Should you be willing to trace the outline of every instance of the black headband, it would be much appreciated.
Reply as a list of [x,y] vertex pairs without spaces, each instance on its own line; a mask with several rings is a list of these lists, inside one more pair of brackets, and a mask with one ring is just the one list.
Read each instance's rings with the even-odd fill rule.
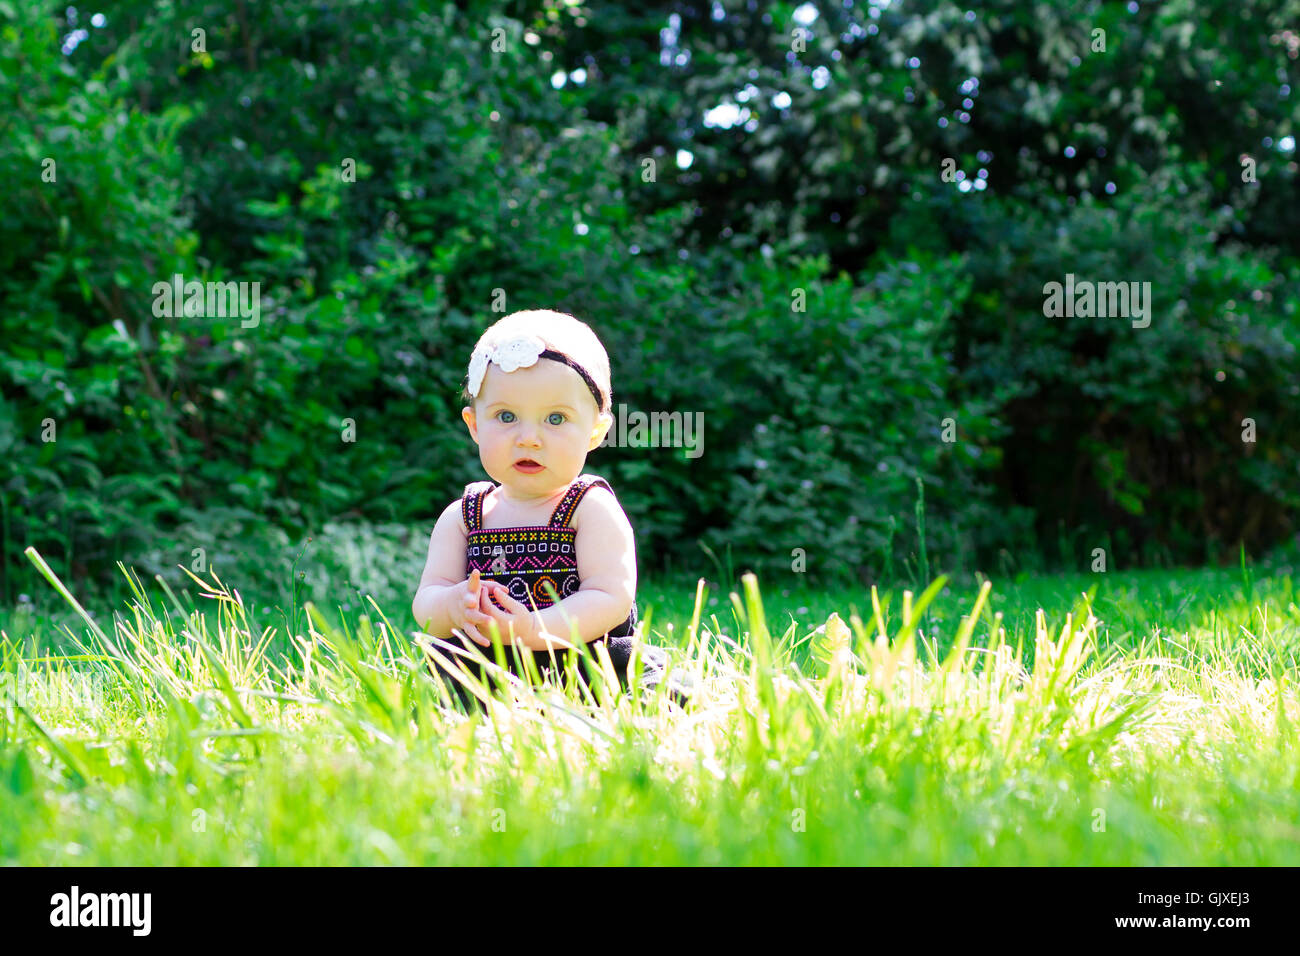
[[593,379],[583,367],[565,355],[552,349],[546,349],[540,353],[540,357],[548,358],[565,364],[572,368],[580,375],[591,392],[596,402],[599,412],[604,412],[604,402],[599,389]]

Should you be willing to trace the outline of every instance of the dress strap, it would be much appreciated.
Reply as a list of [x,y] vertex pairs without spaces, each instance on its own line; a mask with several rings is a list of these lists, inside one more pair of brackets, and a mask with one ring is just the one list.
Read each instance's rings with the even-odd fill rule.
[[605,479],[594,475],[580,475],[573,483],[554,511],[549,523],[550,527],[568,527],[571,520],[582,498],[590,488],[599,485],[604,487],[613,494],[612,489]]
[[483,497],[497,486],[493,481],[479,481],[466,485],[461,502],[462,515],[467,531],[472,532],[481,530],[482,526]]

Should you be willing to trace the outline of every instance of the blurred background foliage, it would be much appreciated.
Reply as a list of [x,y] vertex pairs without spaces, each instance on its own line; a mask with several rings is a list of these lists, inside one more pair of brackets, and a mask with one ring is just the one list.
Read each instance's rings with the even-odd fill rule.
[[[811,581],[876,581],[921,557],[917,479],[924,488],[924,552],[935,569],[1085,568],[1103,546],[1113,567],[1223,561],[1294,540],[1300,492],[1300,241],[1296,154],[1300,1],[954,2],[523,2],[451,5],[405,2],[118,2],[103,11],[35,0],[0,0],[0,515],[5,601],[34,584],[21,548],[34,544],[58,571],[88,585],[111,578],[115,561],[171,575],[199,548],[235,582],[282,575],[293,553],[329,584],[305,537],[351,541],[338,568],[356,588],[420,565],[433,518],[482,472],[456,399],[476,336],[503,312],[544,307],[571,312],[598,330],[612,358],[616,405],[704,414],[704,455],[666,448],[601,448],[587,466],[610,480],[636,527],[642,573],[701,570],[707,551],[767,575],[789,574],[798,548]],[[1154,300],[1148,329],[1119,318],[1045,318],[1043,285],[1070,274],[1089,281],[1150,281]],[[178,273],[189,279],[261,283],[261,324],[245,329],[238,317],[153,315],[153,285]]]

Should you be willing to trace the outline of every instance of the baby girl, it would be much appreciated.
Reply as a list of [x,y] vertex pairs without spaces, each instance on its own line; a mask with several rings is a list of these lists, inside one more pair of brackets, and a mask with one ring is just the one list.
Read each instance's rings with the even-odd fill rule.
[[[484,671],[470,650],[472,641],[491,660],[489,621],[496,621],[511,672],[519,672],[508,645],[512,640],[521,656],[531,654],[540,674],[563,673],[565,649],[572,646],[571,626],[591,650],[604,643],[623,688],[635,640],[637,570],[633,529],[606,480],[582,472],[588,452],[598,447],[613,423],[611,373],[607,353],[592,329],[574,317],[546,309],[512,313],[492,325],[480,338],[470,360],[462,414],[490,480],[472,483],[441,514],[432,532],[427,561],[413,603],[413,614],[425,633],[448,641],[455,650],[436,648],[447,659],[457,658],[480,680]],[[652,687],[663,677],[667,657],[662,649],[639,644],[643,686]],[[435,661],[433,667],[457,693],[467,710],[478,701]],[[585,682],[585,661],[576,670]]]

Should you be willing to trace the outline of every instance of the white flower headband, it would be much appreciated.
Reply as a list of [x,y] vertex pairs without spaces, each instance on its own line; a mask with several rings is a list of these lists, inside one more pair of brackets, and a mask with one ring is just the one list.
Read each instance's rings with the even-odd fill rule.
[[535,365],[539,358],[547,358],[563,363],[574,369],[583,379],[594,397],[599,411],[604,412],[604,401],[600,391],[590,374],[580,365],[562,353],[548,348],[540,337],[529,334],[522,334],[496,345],[479,345],[472,354],[468,370],[468,393],[474,397],[478,396],[489,362],[494,363],[506,373]]

